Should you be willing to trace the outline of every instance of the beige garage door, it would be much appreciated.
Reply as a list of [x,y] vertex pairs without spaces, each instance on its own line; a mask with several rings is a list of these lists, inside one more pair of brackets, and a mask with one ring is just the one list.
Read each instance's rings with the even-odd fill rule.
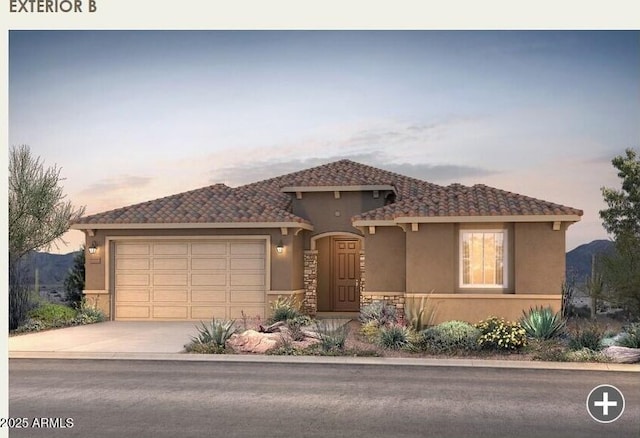
[[115,245],[115,320],[196,320],[216,318],[239,318],[242,310],[247,315],[264,317],[266,290],[265,240],[237,240],[161,241],[118,241]]

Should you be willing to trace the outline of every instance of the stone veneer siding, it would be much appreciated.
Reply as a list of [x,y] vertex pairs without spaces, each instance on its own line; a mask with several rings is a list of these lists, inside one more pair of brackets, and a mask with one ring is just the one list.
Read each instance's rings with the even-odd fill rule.
[[396,308],[396,317],[399,322],[404,322],[405,314],[405,296],[401,294],[385,295],[383,291],[379,293],[373,292],[375,293],[362,293],[360,299],[360,305],[362,306],[376,302],[383,302],[391,305]]
[[304,253],[304,271],[303,275],[304,287],[303,309],[306,314],[310,316],[315,316],[317,312],[317,280],[318,258],[318,250],[306,250]]

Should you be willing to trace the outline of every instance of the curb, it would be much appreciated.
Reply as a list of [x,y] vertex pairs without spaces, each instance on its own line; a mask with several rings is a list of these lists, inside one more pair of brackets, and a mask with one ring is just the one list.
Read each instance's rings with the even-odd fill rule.
[[640,372],[640,364],[592,363],[519,361],[499,360],[467,359],[437,359],[403,358],[359,357],[295,356],[232,355],[215,355],[176,353],[137,353],[131,352],[103,353],[61,352],[9,352],[8,359],[45,359],[68,360],[119,360],[152,361],[172,361],[238,363],[264,363],[355,365],[399,366],[438,367],[454,367],[520,369],[602,371],[625,372]]

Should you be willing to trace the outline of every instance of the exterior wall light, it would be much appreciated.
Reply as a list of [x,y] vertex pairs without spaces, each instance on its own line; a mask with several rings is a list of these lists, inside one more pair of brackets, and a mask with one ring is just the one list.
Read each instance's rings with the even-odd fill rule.
[[93,241],[89,247],[88,250],[90,254],[95,254],[97,251],[97,245],[95,241]]
[[276,251],[278,254],[282,254],[284,250],[284,246],[282,240],[280,240],[276,247]]

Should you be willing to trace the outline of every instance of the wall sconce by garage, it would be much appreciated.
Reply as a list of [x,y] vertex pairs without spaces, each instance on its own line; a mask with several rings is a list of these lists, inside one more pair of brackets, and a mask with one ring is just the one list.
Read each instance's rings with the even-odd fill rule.
[[276,251],[278,254],[282,254],[284,251],[284,246],[282,240],[280,240],[276,247]]
[[95,241],[93,241],[89,247],[88,250],[90,254],[95,254],[97,251],[97,245]]

